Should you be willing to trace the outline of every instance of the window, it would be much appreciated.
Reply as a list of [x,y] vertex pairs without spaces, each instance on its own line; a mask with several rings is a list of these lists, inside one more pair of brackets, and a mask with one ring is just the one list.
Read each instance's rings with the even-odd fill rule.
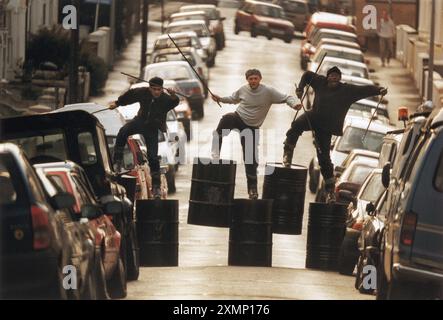
[[365,129],[353,127],[347,127],[342,138],[340,140],[337,147],[337,152],[343,152],[348,153],[354,149],[362,149],[371,151],[380,152],[382,146],[384,134],[379,132],[372,131],[368,131],[364,140],[362,139],[364,135]]
[[11,165],[10,157],[6,155],[0,155],[0,191],[1,189],[0,196],[0,205],[8,205],[17,203],[18,194],[20,193],[18,189],[14,184],[14,180],[18,180],[16,179],[20,177],[14,175],[13,169]]
[[434,180],[434,185],[436,189],[440,192],[443,192],[443,152],[440,157],[439,163],[437,168]]
[[42,160],[42,162],[53,162],[65,160],[67,159],[67,153],[65,143],[65,136],[61,133],[49,133],[36,136],[28,136],[28,137],[10,140],[10,142],[17,144],[25,153],[32,162]]
[[52,183],[55,186],[61,190],[62,190],[65,192],[67,192],[66,186],[64,184],[60,176],[53,174],[48,174],[47,176],[48,178]]
[[192,79],[192,76],[189,69],[183,66],[164,66],[160,68],[149,68],[146,70],[145,79],[149,79],[155,76],[161,77],[165,80],[176,80],[176,81]]
[[83,132],[78,135],[78,141],[80,160],[83,165],[91,165],[96,163],[97,161],[97,157],[94,143],[92,135],[90,132]]
[[134,168],[135,164],[135,162],[134,157],[128,144],[126,144],[123,153],[123,163],[124,167],[126,170],[130,170]]
[[379,198],[381,194],[384,190],[381,179],[381,175],[379,174],[374,174],[366,186],[360,198],[363,200],[368,201],[374,203]]
[[356,184],[360,184],[361,185],[374,168],[372,167],[367,166],[363,166],[359,165],[360,166],[354,166],[354,167],[349,177],[348,181]]

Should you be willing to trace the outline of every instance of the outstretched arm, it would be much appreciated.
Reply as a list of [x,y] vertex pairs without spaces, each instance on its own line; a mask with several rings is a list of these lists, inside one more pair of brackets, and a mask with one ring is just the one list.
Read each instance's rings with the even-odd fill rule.
[[140,101],[143,91],[148,90],[147,88],[137,88],[133,89],[130,89],[123,94],[117,99],[116,104],[118,106],[124,106],[136,103]]
[[295,97],[285,94],[280,92],[274,88],[270,87],[270,91],[272,96],[272,101],[273,105],[275,102],[276,104],[285,103],[290,107],[294,109],[297,109],[295,108],[299,106],[298,105]]
[[366,98],[378,95],[386,95],[387,93],[387,89],[381,87],[370,85],[363,86],[353,85],[348,85],[349,87],[348,93],[351,98],[353,102]]
[[230,104],[237,104],[240,102],[239,91],[240,90],[236,90],[231,96],[223,97],[217,96],[219,95],[212,94],[212,99],[217,102],[225,103]]

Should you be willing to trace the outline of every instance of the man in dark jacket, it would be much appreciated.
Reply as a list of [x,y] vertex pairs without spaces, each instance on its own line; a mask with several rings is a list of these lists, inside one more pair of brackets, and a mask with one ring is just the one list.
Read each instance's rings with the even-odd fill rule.
[[335,201],[334,189],[335,185],[335,180],[333,172],[333,166],[330,156],[331,141],[332,135],[341,136],[346,115],[351,105],[358,100],[381,94],[383,96],[387,94],[387,89],[371,85],[363,86],[341,83],[341,71],[336,66],[327,71],[327,77],[321,76],[309,71],[304,73],[296,93],[301,100],[306,85],[309,84],[314,89],[315,97],[312,110],[305,113],[292,122],[291,127],[287,133],[287,137],[284,143],[284,151],[283,162],[285,166],[289,167],[292,161],[294,148],[300,135],[305,131],[310,131],[309,120],[311,124],[317,141],[317,155],[322,175],[325,181],[325,188],[328,194],[328,201]]
[[123,159],[123,152],[128,136],[136,134],[142,134],[147,146],[148,159],[152,177],[153,193],[156,198],[160,198],[160,165],[158,157],[158,130],[166,131],[166,117],[168,112],[178,105],[179,99],[176,95],[174,90],[170,89],[166,89],[170,95],[163,92],[163,80],[157,76],[149,80],[149,88],[144,87],[140,88],[131,89],[119,97],[118,100],[112,103],[109,108],[114,109],[118,107],[136,103],[140,103],[140,108],[136,117],[127,123],[120,129],[116,139],[114,151],[114,160],[117,172],[121,170]]

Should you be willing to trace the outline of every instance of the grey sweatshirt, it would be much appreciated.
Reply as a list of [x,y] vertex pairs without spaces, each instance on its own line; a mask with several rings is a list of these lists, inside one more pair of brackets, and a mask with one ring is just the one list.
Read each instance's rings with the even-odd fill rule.
[[394,22],[389,18],[386,22],[383,18],[379,21],[378,30],[377,34],[378,32],[379,37],[384,38],[393,38],[396,34],[396,28]]
[[220,102],[232,104],[239,104],[239,105],[236,111],[245,124],[252,127],[260,127],[263,123],[272,104],[278,104],[285,103],[291,107],[294,107],[297,103],[295,98],[286,94],[281,93],[272,87],[261,84],[254,90],[250,88],[249,83],[241,87],[230,96],[221,98]]

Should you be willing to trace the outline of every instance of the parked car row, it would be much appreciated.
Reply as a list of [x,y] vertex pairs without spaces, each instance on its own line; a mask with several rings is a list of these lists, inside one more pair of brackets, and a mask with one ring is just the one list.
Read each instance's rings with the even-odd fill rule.
[[[91,299],[122,298],[126,296],[126,281],[137,280],[139,273],[139,258],[133,201],[138,197],[145,197],[147,192],[137,188],[142,186],[142,178],[113,172],[108,141],[104,126],[96,117],[83,110],[71,110],[76,106],[67,106],[64,111],[46,114],[0,119],[0,141],[0,183],[2,187],[1,203],[2,215],[2,282],[1,291],[2,297],[32,298]],[[67,275],[72,280],[66,281]]]

